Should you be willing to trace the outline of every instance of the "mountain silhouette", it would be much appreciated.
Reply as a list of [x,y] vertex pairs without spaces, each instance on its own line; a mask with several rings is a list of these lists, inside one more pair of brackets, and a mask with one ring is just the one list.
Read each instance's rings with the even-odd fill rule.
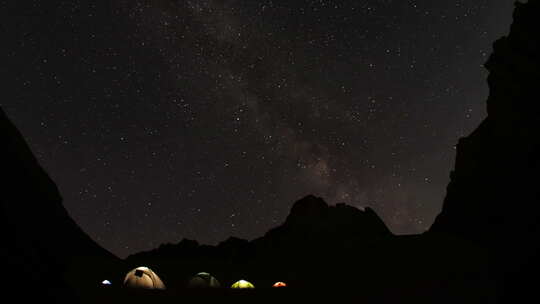
[[[71,218],[62,204],[62,198],[56,186],[39,164],[19,132],[7,118],[4,112],[0,108],[0,139],[2,143],[0,151],[0,171],[2,183],[2,194],[0,198],[0,207],[2,242],[1,259],[7,263],[7,273],[11,279],[3,286],[7,291],[29,286],[39,289],[44,299],[51,297],[59,301],[63,298],[76,297],[78,286],[97,284],[122,264],[122,261],[98,245],[87,235],[80,228]],[[70,290],[71,294],[63,291]]]
[[540,104],[538,100],[538,77],[540,69],[540,38],[537,31],[539,25],[540,1],[530,1],[526,4],[516,3],[513,22],[509,35],[495,42],[494,51],[485,65],[490,72],[488,80],[490,92],[487,102],[488,116],[472,134],[458,141],[455,165],[442,210],[429,231],[434,234],[448,234],[469,240],[486,248],[493,263],[500,271],[505,302],[515,301],[517,296],[528,297],[534,289],[531,278],[539,271],[540,203],[540,125],[538,119],[540,112]]
[[184,290],[189,279],[196,273],[203,271],[211,273],[225,286],[229,286],[240,278],[247,279],[255,285],[268,288],[278,281],[285,281],[289,287],[309,293],[314,300],[319,298],[386,303],[398,301],[406,303],[491,303],[495,294],[495,283],[490,277],[484,251],[474,244],[455,237],[445,235],[435,238],[430,235],[402,236],[393,235],[374,211],[368,208],[361,210],[345,204],[330,206],[321,198],[310,195],[295,202],[288,216],[282,225],[270,230],[262,237],[249,241],[232,237],[215,246],[202,245],[192,240],[183,240],[176,244],[165,244],[156,249],[131,255],[125,260],[130,268],[139,265],[150,265],[174,290]]
[[314,233],[321,235],[332,233],[339,233],[343,235],[353,235],[358,236],[363,234],[373,236],[386,236],[391,234],[385,224],[372,209],[367,208],[363,211],[351,206],[341,203],[331,207],[321,198],[309,195],[294,203],[290,212],[283,225],[268,232],[267,235],[279,233],[280,230],[289,230],[291,234],[295,232]]
[[[370,209],[362,210],[343,204],[329,206],[320,198],[311,195],[303,198],[294,204],[289,215],[283,224],[267,232],[264,236],[251,241],[234,238],[230,238],[216,246],[200,245],[195,241],[185,239],[177,244],[167,244],[148,252],[144,252],[129,256],[126,260],[131,266],[139,264],[151,264],[160,269],[163,278],[180,286],[195,273],[208,270],[225,282],[234,281],[237,276],[249,276],[253,280],[270,286],[279,278],[298,285],[312,286],[325,281],[320,278],[324,268],[319,259],[329,259],[335,256],[337,261],[339,256],[344,257],[359,249],[358,245],[376,248],[389,241],[393,236],[379,217]],[[317,258],[317,274],[313,274],[312,280],[306,277]],[[366,254],[371,249],[361,248]],[[329,282],[323,283],[328,286]]]

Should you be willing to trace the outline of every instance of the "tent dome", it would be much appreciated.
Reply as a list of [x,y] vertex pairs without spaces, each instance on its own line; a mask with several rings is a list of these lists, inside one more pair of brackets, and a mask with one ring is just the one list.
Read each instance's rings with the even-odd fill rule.
[[190,279],[188,286],[192,288],[219,288],[220,284],[218,280],[214,277],[208,273],[204,272],[200,272]]
[[277,282],[271,287],[286,287],[287,285],[286,283],[282,282]]
[[104,280],[100,283],[103,285],[111,285],[112,283],[108,280]]
[[243,280],[239,280],[231,286],[231,288],[238,289],[250,289],[255,288],[253,284],[247,281]]
[[166,288],[164,284],[157,274],[154,273],[150,268],[146,267],[137,267],[126,274],[124,281],[124,286],[132,288],[155,289],[160,289],[162,290]]

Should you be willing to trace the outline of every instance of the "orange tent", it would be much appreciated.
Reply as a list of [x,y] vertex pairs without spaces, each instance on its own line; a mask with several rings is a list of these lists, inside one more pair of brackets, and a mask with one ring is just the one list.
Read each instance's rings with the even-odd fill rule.
[[272,286],[275,287],[286,287],[287,285],[283,282],[277,282]]

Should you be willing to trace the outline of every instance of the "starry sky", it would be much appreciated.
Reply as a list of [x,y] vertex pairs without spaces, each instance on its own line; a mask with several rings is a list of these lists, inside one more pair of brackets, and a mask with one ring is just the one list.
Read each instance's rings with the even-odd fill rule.
[[508,33],[514,1],[470,0],[322,0],[274,1],[206,0],[194,1],[166,0],[52,1],[0,1],[2,42],[0,79],[3,84],[0,105],[24,135],[38,159],[58,185],[69,213],[94,240],[120,257],[188,237],[212,245],[231,236],[252,239],[284,221],[294,201],[310,193],[322,197],[330,204],[341,202],[374,209],[395,234],[421,233],[429,228],[441,208],[458,138],[469,134],[485,116],[485,103],[488,93],[484,63],[491,52],[491,42]]

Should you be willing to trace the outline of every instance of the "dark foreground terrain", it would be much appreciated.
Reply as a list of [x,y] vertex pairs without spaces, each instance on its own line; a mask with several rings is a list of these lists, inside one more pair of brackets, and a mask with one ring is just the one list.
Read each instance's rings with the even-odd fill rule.
[[[455,164],[442,211],[429,231],[420,236],[393,236],[372,209],[361,210],[342,204],[330,207],[320,198],[308,196],[295,203],[285,222],[254,241],[231,238],[215,246],[200,245],[196,241],[184,240],[176,244],[166,244],[152,251],[139,253],[122,260],[107,252],[88,237],[67,214],[56,186],[39,165],[21,135],[0,110],[0,164],[1,184],[0,207],[1,259],[5,262],[2,289],[4,298],[15,294],[17,301],[36,300],[42,302],[91,303],[175,303],[224,301],[241,303],[314,302],[404,303],[538,303],[536,288],[539,284],[540,258],[539,238],[540,234],[540,103],[537,92],[540,67],[540,37],[537,31],[540,21],[540,1],[532,0],[527,4],[517,4],[510,34],[495,43],[493,53],[488,61],[490,95],[487,103],[488,117],[471,135],[459,141]],[[162,278],[168,288],[164,291],[130,290],[121,287],[124,275],[135,266],[149,266]],[[199,271],[211,272],[226,287],[241,278],[251,281],[257,288],[248,291],[231,289],[195,290],[185,288],[187,280]],[[290,286],[284,289],[269,288],[275,281],[286,281]],[[103,279],[112,280],[113,286],[100,286]]]
[[228,289],[212,290],[197,290],[181,289],[173,291],[160,292],[154,291],[143,291],[115,290],[111,289],[98,291],[85,300],[89,303],[170,303],[213,303],[217,302],[236,303],[356,303],[495,303],[494,296],[490,299],[475,292],[464,294],[454,294],[446,297],[443,293],[439,293],[440,289],[428,290],[413,290],[404,288],[397,290],[384,290],[370,291],[359,286],[354,289],[329,289],[325,290],[303,289],[282,289],[276,290],[268,289],[237,291]]

